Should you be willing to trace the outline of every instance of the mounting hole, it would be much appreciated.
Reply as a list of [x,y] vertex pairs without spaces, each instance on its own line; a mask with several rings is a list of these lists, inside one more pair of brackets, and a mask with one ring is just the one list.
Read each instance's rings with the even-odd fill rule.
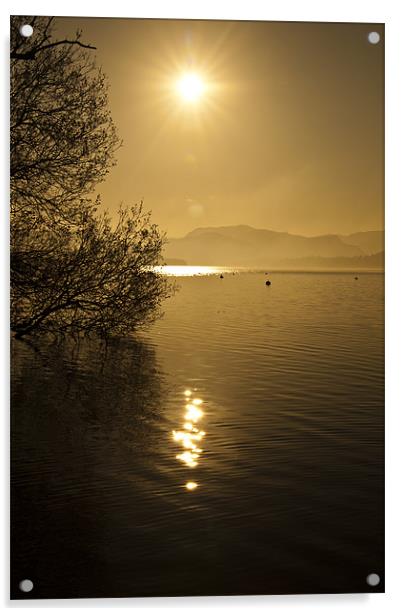
[[380,42],[380,38],[381,38],[379,33],[375,31],[373,31],[368,34],[368,41],[372,44],[377,44]]
[[368,575],[366,579],[367,584],[371,586],[377,586],[380,582],[380,577],[379,575],[375,573],[372,573]]
[[33,582],[29,579],[24,579],[19,583],[19,587],[21,591],[26,592],[30,592],[33,588]]
[[20,27],[19,31],[22,36],[26,38],[32,36],[33,32],[33,27],[29,24],[25,24]]

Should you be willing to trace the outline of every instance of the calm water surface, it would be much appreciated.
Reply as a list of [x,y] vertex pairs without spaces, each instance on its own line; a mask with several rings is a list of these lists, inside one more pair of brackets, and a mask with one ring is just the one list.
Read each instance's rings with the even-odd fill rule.
[[372,589],[366,586],[366,576],[373,571],[383,577],[383,396],[383,274],[331,274],[271,273],[272,286],[266,287],[264,273],[226,271],[222,280],[216,270],[213,274],[179,277],[180,292],[165,303],[165,316],[137,338],[104,345],[96,343],[54,345],[38,339],[34,343],[12,342],[12,596],[29,598],[18,590],[19,580],[31,578],[35,586],[29,597],[65,597],[343,592],[383,591],[383,583]]

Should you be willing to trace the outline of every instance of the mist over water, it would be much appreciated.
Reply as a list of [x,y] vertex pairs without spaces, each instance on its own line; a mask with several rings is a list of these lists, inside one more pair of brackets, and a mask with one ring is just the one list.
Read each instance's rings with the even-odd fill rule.
[[24,577],[35,582],[29,597],[45,597],[381,591],[383,587],[367,588],[366,576],[373,571],[383,577],[383,517],[384,339],[383,335],[384,277],[380,274],[321,273],[274,273],[226,271],[221,279],[219,269],[178,278],[180,291],[164,304],[165,316],[138,337],[104,345],[90,343],[57,345],[35,340],[36,347],[13,340],[12,370],[12,523],[12,591]]

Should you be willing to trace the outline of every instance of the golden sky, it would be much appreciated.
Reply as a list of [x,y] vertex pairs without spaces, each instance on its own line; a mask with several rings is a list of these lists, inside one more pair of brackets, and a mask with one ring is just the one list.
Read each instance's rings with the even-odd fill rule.
[[[131,204],[143,198],[146,209],[152,210],[154,221],[172,237],[181,236],[197,227],[241,224],[308,235],[383,229],[384,49],[383,41],[376,45],[369,44],[367,37],[372,30],[384,35],[384,26],[376,24],[346,24],[73,18],[57,18],[58,33],[71,34],[77,29],[83,30],[82,40],[97,47],[96,58],[109,80],[111,111],[124,145],[117,154],[117,164],[99,189],[107,209],[115,212],[120,202]],[[177,81],[187,72],[200,76],[205,89],[197,101],[185,101],[177,89]]]

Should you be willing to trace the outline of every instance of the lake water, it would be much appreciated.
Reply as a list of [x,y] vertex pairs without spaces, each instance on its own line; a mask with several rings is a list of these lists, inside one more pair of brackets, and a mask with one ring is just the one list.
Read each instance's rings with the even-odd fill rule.
[[[110,343],[53,344],[35,340],[35,346],[19,341],[12,342],[12,594],[13,598],[343,592],[382,592],[384,571],[384,415],[384,347],[383,330],[384,280],[383,274],[354,273],[270,273],[271,287],[266,287],[264,273],[226,271],[222,280],[217,269],[210,275],[181,276],[179,292],[164,304],[165,316],[136,338]],[[23,578],[32,579],[35,589],[24,595],[17,586]],[[377,572],[383,581],[375,588],[367,587],[366,575]]]

